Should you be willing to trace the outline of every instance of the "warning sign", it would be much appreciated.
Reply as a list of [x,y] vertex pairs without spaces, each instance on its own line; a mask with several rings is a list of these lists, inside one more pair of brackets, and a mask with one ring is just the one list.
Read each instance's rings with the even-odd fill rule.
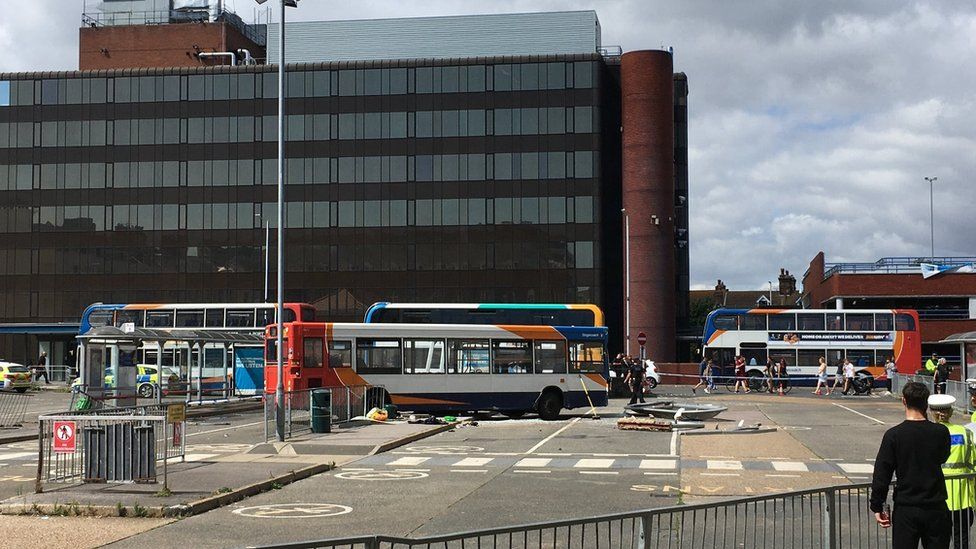
[[76,425],[74,421],[55,421],[53,427],[54,431],[53,444],[53,450],[57,453],[74,453],[76,450]]
[[179,403],[181,404],[171,404],[167,406],[167,422],[173,424],[181,423],[185,421],[185,415],[186,409],[185,404]]

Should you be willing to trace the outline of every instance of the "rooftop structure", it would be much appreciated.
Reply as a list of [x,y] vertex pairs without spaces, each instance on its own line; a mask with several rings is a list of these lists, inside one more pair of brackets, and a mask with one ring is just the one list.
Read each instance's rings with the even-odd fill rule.
[[[433,59],[508,56],[579,54],[597,53],[601,47],[600,24],[595,11],[567,11],[559,12],[425,17],[335,21],[287,22],[285,39],[286,63],[307,62],[360,61],[395,59]],[[276,60],[278,56],[278,25],[268,25],[268,60]]]

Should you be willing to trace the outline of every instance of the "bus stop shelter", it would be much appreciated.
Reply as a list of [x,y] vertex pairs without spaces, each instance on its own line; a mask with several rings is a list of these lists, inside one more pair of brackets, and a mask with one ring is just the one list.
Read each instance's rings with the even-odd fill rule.
[[[237,345],[260,346],[264,343],[263,335],[224,330],[162,329],[134,327],[121,328],[110,326],[95,327],[77,338],[81,347],[79,357],[82,384],[91,397],[104,397],[104,370],[107,359],[115,368],[115,392],[118,405],[134,404],[136,396],[136,364],[130,364],[120,367],[121,362],[119,358],[123,352],[133,352],[139,348],[148,346],[157,348],[155,368],[158,373],[158,387],[155,391],[156,402],[162,402],[163,384],[163,348],[166,343],[182,344],[190,349],[186,380],[186,399],[189,403],[194,387],[198,401],[203,399],[203,384],[205,360],[204,347],[209,344],[221,345],[222,351],[222,370],[224,398],[230,396],[230,380],[227,360],[229,351]],[[193,364],[194,349],[197,357],[196,364]],[[195,368],[196,380],[192,379]]]
[[962,375],[961,379],[966,379],[976,377],[976,331],[970,331],[951,335],[938,343],[955,344],[959,345],[962,370]]

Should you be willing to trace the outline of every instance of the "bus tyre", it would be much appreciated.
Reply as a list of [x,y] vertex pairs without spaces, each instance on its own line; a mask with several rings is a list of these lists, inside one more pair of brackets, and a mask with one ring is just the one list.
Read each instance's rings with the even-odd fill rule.
[[542,420],[550,421],[558,419],[562,406],[562,398],[561,394],[553,390],[547,390],[541,395],[536,404],[536,410]]

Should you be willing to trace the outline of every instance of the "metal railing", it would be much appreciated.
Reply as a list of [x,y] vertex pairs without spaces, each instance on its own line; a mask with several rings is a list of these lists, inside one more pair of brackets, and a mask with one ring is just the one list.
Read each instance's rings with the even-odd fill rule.
[[[971,412],[968,384],[962,381],[948,380],[945,383],[945,393],[955,397],[956,401],[953,407],[957,410],[966,413]],[[928,375],[911,375],[898,373],[892,379],[892,397],[901,398],[901,390],[907,382],[913,381],[922,383],[926,385],[931,393],[935,394],[935,389],[934,376]]]
[[[119,432],[119,441],[128,444],[132,444],[133,434],[136,430],[144,432],[143,437],[151,438],[152,459],[155,463],[185,457],[186,422],[170,423],[166,420],[166,405],[152,405],[53,415],[38,416],[38,461],[35,491],[42,492],[46,484],[77,484],[93,480],[87,476],[91,468],[92,459],[99,459],[98,453],[107,453],[119,459],[119,467],[132,466],[128,461],[132,455],[129,449],[115,446],[112,440],[95,443],[96,439],[90,432],[98,430]],[[73,432],[74,445],[71,451],[56,447],[55,439],[59,436],[54,427],[69,424]],[[153,475],[149,481],[156,481]]]
[[266,42],[266,35],[261,31],[260,26],[247,24],[235,12],[225,9],[205,9],[201,10],[183,11],[179,10],[135,11],[122,10],[116,11],[91,11],[85,10],[82,15],[82,26],[89,27],[139,25],[159,25],[175,23],[208,22],[226,22],[236,29],[253,42],[263,46]]
[[954,265],[976,263],[976,257],[961,256],[959,257],[892,257],[882,258],[874,262],[825,263],[824,279],[838,273],[881,273],[885,274],[906,273],[920,273],[920,263],[930,263],[946,265]]
[[[540,548],[667,549],[727,547],[768,548],[874,548],[891,547],[891,529],[880,528],[869,508],[870,484],[843,485],[721,501],[668,507],[595,517],[524,525],[418,538],[409,538],[381,535],[269,545],[264,548],[299,549],[309,548],[338,549],[461,549],[470,548],[519,549]],[[971,490],[975,475],[971,474],[949,479],[950,491],[960,482],[968,483]],[[953,526],[954,533],[968,535],[971,525],[962,522]]]
[[28,406],[32,395],[7,392],[0,392],[0,427],[4,428],[17,427],[22,425],[25,419]]
[[[285,392],[284,408],[285,418],[284,426],[286,439],[311,430],[311,416],[310,399],[311,391],[323,389],[327,389],[331,392],[332,424],[347,422],[354,418],[363,416],[375,407],[382,408],[385,404],[385,389],[380,386],[359,386],[327,387]],[[265,394],[264,402],[265,440],[269,440],[275,432],[275,416],[276,410],[274,395]]]

